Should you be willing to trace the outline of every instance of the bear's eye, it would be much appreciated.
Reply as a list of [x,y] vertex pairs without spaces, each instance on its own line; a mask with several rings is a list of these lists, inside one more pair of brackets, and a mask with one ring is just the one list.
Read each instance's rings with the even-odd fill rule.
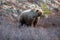
[[39,12],[39,10],[36,10],[36,12]]

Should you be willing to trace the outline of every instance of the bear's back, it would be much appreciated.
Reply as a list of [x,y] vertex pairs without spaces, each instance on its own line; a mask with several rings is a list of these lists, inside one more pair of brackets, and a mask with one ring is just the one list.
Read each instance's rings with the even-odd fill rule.
[[23,12],[21,16],[26,19],[26,18],[29,19],[33,19],[37,14],[37,13],[31,10],[29,11]]

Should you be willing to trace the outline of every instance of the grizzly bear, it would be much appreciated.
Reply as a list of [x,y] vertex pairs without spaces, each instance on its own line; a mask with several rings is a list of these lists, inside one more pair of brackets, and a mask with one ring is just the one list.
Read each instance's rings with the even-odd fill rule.
[[20,16],[19,21],[19,22],[22,26],[24,24],[28,26],[32,26],[33,25],[35,27],[38,21],[38,17],[42,16],[43,14],[42,10],[41,12],[42,9],[38,10],[39,9],[28,9],[30,10],[23,11]]

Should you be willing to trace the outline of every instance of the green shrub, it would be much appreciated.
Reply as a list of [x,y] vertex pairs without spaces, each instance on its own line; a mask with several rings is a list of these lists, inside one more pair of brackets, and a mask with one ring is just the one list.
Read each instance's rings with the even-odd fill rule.
[[47,8],[46,4],[42,4],[42,9],[44,12],[42,13],[47,14],[51,14],[51,11]]
[[49,11],[44,11],[44,14],[51,14],[51,11],[47,10]]

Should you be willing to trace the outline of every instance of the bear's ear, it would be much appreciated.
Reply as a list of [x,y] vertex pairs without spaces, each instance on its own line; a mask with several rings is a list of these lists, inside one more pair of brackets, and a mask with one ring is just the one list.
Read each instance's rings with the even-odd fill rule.
[[35,12],[35,8],[31,8],[33,12],[34,10]]

